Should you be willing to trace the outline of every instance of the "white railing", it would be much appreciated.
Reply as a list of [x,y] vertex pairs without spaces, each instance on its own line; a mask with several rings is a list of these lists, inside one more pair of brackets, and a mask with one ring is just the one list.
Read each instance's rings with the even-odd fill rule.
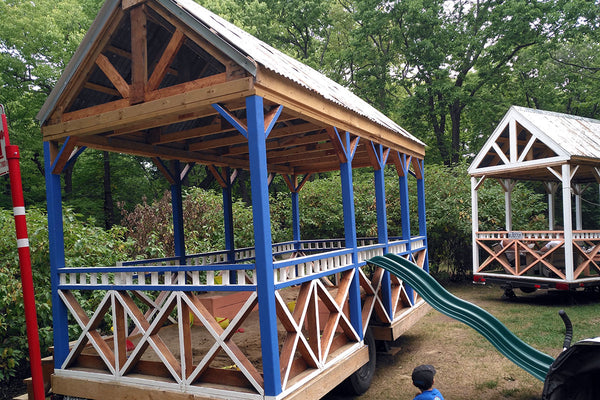
[[[209,289],[218,290],[218,287],[229,286],[236,286],[241,290],[247,290],[253,288],[256,284],[253,264],[240,264],[238,265],[217,265],[211,268],[204,266],[155,266],[141,265],[122,267],[74,268],[64,268],[59,270],[60,276],[60,285],[62,289],[115,289],[156,290],[181,290],[186,287],[190,290],[205,290]],[[237,282],[231,282],[232,274],[237,278]]]

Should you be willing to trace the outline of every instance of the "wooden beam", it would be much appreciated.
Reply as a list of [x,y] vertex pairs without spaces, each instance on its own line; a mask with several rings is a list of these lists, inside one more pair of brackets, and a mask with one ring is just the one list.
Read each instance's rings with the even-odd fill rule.
[[178,94],[164,99],[159,99],[127,107],[114,109],[110,107],[106,112],[85,117],[79,119],[42,127],[44,140],[53,140],[68,136],[78,136],[89,135],[134,127],[135,131],[163,125],[169,122],[182,121],[198,117],[188,116],[203,109],[212,108],[211,104],[217,101],[225,102],[229,100],[240,99],[253,94],[251,77],[237,80]]
[[410,308],[398,318],[394,320],[390,326],[373,326],[371,327],[373,335],[376,340],[390,341],[394,341],[400,337],[405,332],[413,326],[432,309],[426,302],[423,301]]
[[300,160],[310,158],[311,154],[314,157],[332,156],[334,153],[329,143],[320,143],[318,144],[314,144],[303,146],[303,148],[298,147],[286,150],[271,151],[267,153],[267,162],[270,163],[292,162],[295,160]]
[[176,29],[155,68],[148,82],[146,90],[148,91],[152,91],[158,88],[160,84],[166,75],[169,67],[186,39],[182,31]]
[[122,96],[119,91],[116,90],[116,89],[88,82],[84,83],[84,88],[95,91],[113,96]]
[[152,157],[152,160],[154,164],[157,168],[163,175],[166,178],[170,185],[174,185],[176,183],[171,172],[166,167],[159,159],[158,157]]
[[105,28],[99,33],[98,38],[94,45],[90,50],[88,58],[82,61],[74,76],[69,81],[65,89],[57,102],[58,106],[53,110],[48,121],[53,123],[61,121],[63,112],[69,109],[87,80],[93,71],[97,56],[102,52],[104,48],[111,39],[114,32],[119,26],[125,13],[118,7],[115,14],[105,26]]
[[[286,148],[296,146],[308,145],[320,143],[329,140],[328,134],[316,134],[314,135],[305,136],[297,137],[287,137],[280,139],[272,141],[268,141],[266,145],[267,151],[276,149],[281,148]],[[238,147],[230,148],[227,154],[228,155],[248,154],[248,150],[247,146],[240,146]]]
[[130,104],[137,104],[144,101],[144,97],[148,77],[147,42],[147,29],[146,12],[144,4],[131,9],[130,13],[131,29],[131,37],[132,63],[131,67],[132,79],[130,97]]
[[127,10],[127,9],[146,2],[146,0],[122,0],[122,8],[123,10]]
[[[104,51],[113,53],[127,59],[131,60],[132,58],[131,52],[128,51],[117,47],[113,45],[109,45],[105,47]],[[168,73],[175,76],[178,76],[178,71],[170,67],[166,69]]]
[[147,6],[151,8],[169,23],[177,29],[182,31],[184,35],[195,43],[214,58],[226,68],[229,63],[233,61],[209,42],[199,35],[188,26],[181,23],[181,21],[165,10],[165,9],[155,2],[150,2]]
[[96,60],[96,63],[120,94],[122,98],[129,98],[130,93],[129,86],[125,80],[108,59],[107,57],[102,54],[99,54]]
[[331,144],[337,155],[340,163],[347,163],[346,153],[342,144],[340,141],[342,139],[338,135],[333,127],[327,127],[326,130],[327,133],[330,138]]
[[[369,356],[368,347],[365,346],[347,357],[335,363],[325,370],[320,373],[315,379],[310,380],[310,383],[302,385],[297,389],[284,398],[287,400],[308,400],[320,398],[324,396],[334,388],[342,381],[369,361]],[[287,386],[293,386],[292,382]]]
[[59,174],[61,173],[73,154],[73,151],[77,145],[77,138],[69,138],[68,141],[62,150],[59,157],[56,161],[56,163],[53,169],[53,174]]
[[198,153],[160,146],[156,146],[138,142],[133,142],[115,138],[106,138],[94,136],[82,138],[80,144],[96,149],[117,152],[123,152],[129,154],[150,157],[160,157],[166,159],[173,159],[188,162],[196,162],[202,164],[212,164],[220,166],[228,166],[238,168],[248,169],[248,161],[244,159],[235,159],[212,155],[205,153]]
[[[229,146],[238,144],[247,143],[247,139],[240,134],[232,137],[225,138],[221,138],[190,144],[190,150],[195,151],[212,149],[225,146]],[[305,124],[301,124],[272,129],[268,139],[270,141],[277,138],[280,138],[310,132],[321,128],[313,123],[307,123]],[[224,129],[219,133],[237,131],[232,128]]]
[[257,95],[295,111],[305,119],[317,123],[336,127],[341,130],[348,131],[358,136],[381,144],[394,150],[423,158],[425,153],[425,146],[408,137],[403,137],[399,133],[390,130],[356,113],[325,99],[311,91],[306,89],[271,71],[264,69],[258,69],[255,86]]
[[[225,82],[225,73],[207,77],[157,90],[146,94],[145,102],[163,99],[179,94],[189,92]],[[117,100],[112,102],[102,104],[71,112],[64,115],[62,121],[65,122],[101,114],[105,112],[128,107],[130,105],[128,100]],[[214,114],[214,110],[209,114]]]
[[219,123],[215,124],[214,123],[206,126],[182,131],[169,133],[165,134],[161,134],[156,140],[151,140],[150,143],[155,144],[162,144],[176,142],[199,137],[202,136],[218,133],[221,131],[221,126]]

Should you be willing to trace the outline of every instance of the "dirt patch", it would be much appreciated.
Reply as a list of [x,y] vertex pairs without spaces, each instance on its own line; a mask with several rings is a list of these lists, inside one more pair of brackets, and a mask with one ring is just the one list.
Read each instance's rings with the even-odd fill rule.
[[[412,400],[418,391],[411,383],[411,371],[418,364],[433,364],[437,370],[435,385],[448,400],[496,399],[533,400],[541,399],[543,383],[515,365],[501,354],[482,336],[473,329],[442,314],[435,310],[432,310],[393,344],[400,349],[394,356],[378,354],[376,374],[369,390],[359,399],[380,400],[386,399]],[[500,300],[502,290],[497,287],[481,287],[465,284],[454,285],[449,289],[457,296],[474,303],[496,315],[504,308],[509,308],[511,304]],[[539,306],[538,302],[552,301],[552,295],[541,294],[536,297],[530,297],[526,300],[521,297],[517,301],[532,301],[531,307]],[[326,400],[340,400],[349,398],[333,393],[325,397]],[[560,344],[554,349],[541,349],[554,357],[558,354]]]

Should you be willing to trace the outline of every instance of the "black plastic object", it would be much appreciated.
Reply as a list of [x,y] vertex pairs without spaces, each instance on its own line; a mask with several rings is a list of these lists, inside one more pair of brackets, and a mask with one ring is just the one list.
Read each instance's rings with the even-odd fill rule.
[[573,331],[572,326],[570,319],[564,310],[560,310],[559,315],[563,321],[565,326],[565,336],[563,344],[563,351],[569,348],[571,344]]
[[596,400],[600,399],[600,385],[597,380],[600,376],[600,337],[593,339],[586,339],[578,342],[561,353],[551,365],[545,380],[542,397],[542,400]]

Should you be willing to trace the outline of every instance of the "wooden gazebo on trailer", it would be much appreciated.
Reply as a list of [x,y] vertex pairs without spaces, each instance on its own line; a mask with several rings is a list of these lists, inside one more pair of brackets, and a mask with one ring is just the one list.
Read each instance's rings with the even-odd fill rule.
[[[582,214],[582,194],[590,187],[597,188],[600,181],[600,121],[580,117],[513,106],[509,110],[469,167],[472,188],[473,254],[473,273],[476,280],[494,281],[504,284],[507,295],[513,296],[512,288],[520,288],[527,292],[541,288],[554,288],[562,290],[570,290],[600,286],[600,230],[585,229]],[[548,197],[548,231],[514,231],[512,225],[511,193],[516,180],[542,181]],[[488,178],[498,180],[505,193],[505,231],[479,231],[478,210],[478,190]],[[557,192],[562,194],[562,226],[556,223],[555,209]],[[575,221],[573,221],[573,197],[575,205]]]
[[[122,398],[200,399],[319,398],[350,375],[350,385],[360,392],[370,383],[375,346],[365,346],[369,339],[393,341],[426,310],[423,301],[399,280],[380,269],[366,272],[361,269],[371,256],[392,252],[410,258],[428,270],[423,173],[424,144],[343,87],[220,18],[190,0],[107,0],[38,116],[42,124],[47,188],[54,331],[54,373],[51,386],[55,393],[93,399]],[[65,268],[60,172],[87,148],[145,156],[152,160],[171,185],[176,256],[162,259],[124,262],[117,266]],[[207,165],[223,188],[226,244],[222,251],[206,254],[187,255],[185,249],[181,195],[182,180],[195,164]],[[312,173],[340,170],[345,234],[343,239],[301,240],[298,193]],[[250,170],[255,247],[236,250],[233,243],[231,186],[237,169]],[[352,169],[373,167],[378,230],[377,238],[356,238]],[[268,193],[271,174],[283,175],[292,195],[293,239],[285,243],[272,243]],[[388,163],[396,166],[402,207],[402,237],[387,237],[384,168]],[[410,175],[417,179],[419,232],[411,236],[407,184]],[[97,309],[87,310],[77,301],[77,292],[106,291]],[[112,315],[114,335],[104,336],[98,329],[106,314]],[[68,322],[76,322],[83,332],[76,337],[69,337]],[[213,305],[216,297],[227,294],[228,310]],[[247,339],[258,340],[259,353],[257,357]]]

